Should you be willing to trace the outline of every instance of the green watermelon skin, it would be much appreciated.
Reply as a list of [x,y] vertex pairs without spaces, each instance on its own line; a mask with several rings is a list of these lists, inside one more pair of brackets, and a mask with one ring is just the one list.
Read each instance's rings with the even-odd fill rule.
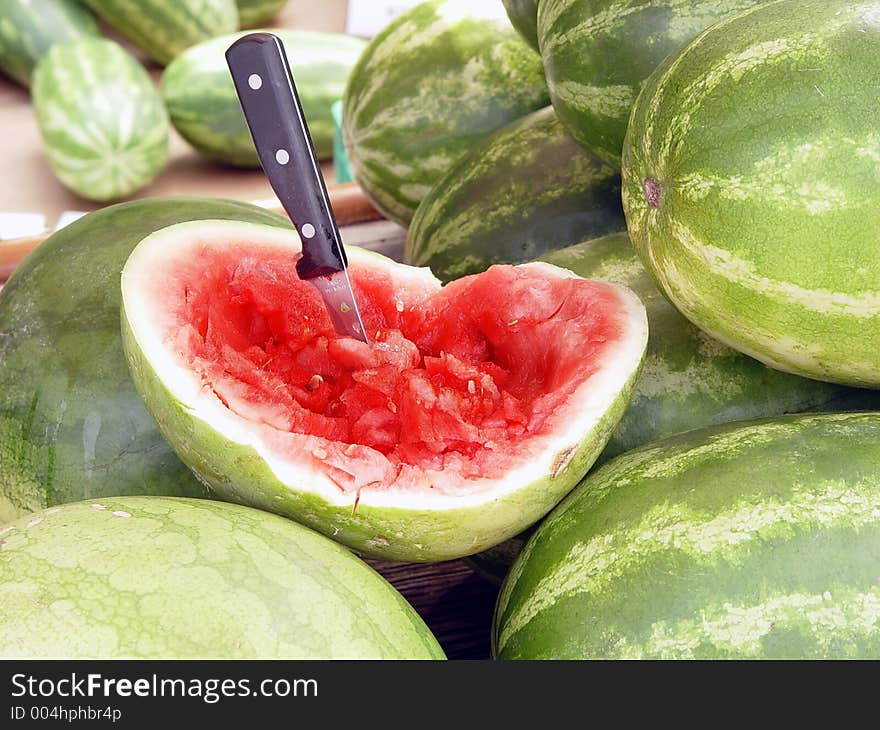
[[537,31],[537,12],[538,0],[502,0],[512,25],[520,34],[535,50],[539,50],[539,45]]
[[475,3],[464,0],[429,0],[398,17],[370,42],[353,71],[344,96],[343,131],[345,146],[356,180],[383,215],[407,227],[420,201],[456,161],[482,139],[506,124],[550,103],[540,59],[512,28],[501,4]]
[[0,70],[13,80],[26,87],[30,85],[32,72],[42,56],[54,44],[86,37],[97,37],[101,34],[92,14],[75,0],[0,0]]
[[589,476],[541,525],[509,573],[498,599],[493,634],[493,651],[498,658],[815,659],[880,658],[880,415],[873,413],[799,416],[737,423],[681,435],[623,455]]
[[33,75],[32,96],[36,118],[48,160],[55,174],[63,184],[83,198],[102,202],[120,199],[144,188],[164,169],[168,159],[169,136],[168,117],[160,96],[143,66],[115,42],[101,38],[85,38],[52,46],[39,63]]
[[241,28],[254,28],[274,18],[284,6],[288,0],[236,0],[239,18],[239,24]]
[[81,0],[98,16],[157,62],[164,66],[188,47],[217,36],[233,32],[239,28],[238,8],[233,0],[121,0]]
[[129,253],[142,238],[154,231],[177,222],[205,218],[228,218],[285,227],[285,220],[259,208],[230,201],[180,197],[138,201],[110,207],[88,215],[54,234],[23,261],[0,293],[0,523],[57,504],[105,496],[155,494],[202,496],[208,494],[162,440],[131,382],[124,357],[120,332],[120,273]]
[[563,128],[551,106],[509,124],[479,144],[456,163],[421,202],[408,232],[405,255],[407,263],[430,267],[438,278],[447,281],[484,270],[493,263],[517,263],[534,259],[550,251],[590,238],[626,228],[620,200],[620,177],[616,170],[579,146]]
[[[649,326],[649,339],[643,367],[630,404],[612,434],[597,464],[654,441],[687,431],[730,422],[806,412],[870,410],[880,410],[880,395],[876,391],[833,385],[777,371],[711,338],[676,311],[660,292],[636,255],[626,234],[618,233],[546,254],[542,259],[568,269],[585,278],[611,281],[626,285],[634,291],[646,307]],[[486,576],[500,584],[530,533],[526,533],[468,559]]]
[[625,150],[624,201],[632,241],[665,294],[689,319],[715,337],[772,366],[809,377],[860,386],[880,387],[880,259],[877,255],[880,233],[878,173],[880,146],[871,122],[880,110],[880,92],[874,72],[880,48],[879,3],[817,2],[773,2],[713,27],[673,57],[649,79],[634,110]]
[[[162,76],[162,92],[172,123],[185,139],[204,156],[236,166],[258,168],[260,164],[225,60],[225,51],[243,32],[209,40],[185,51],[166,68]],[[304,31],[270,30],[281,38],[286,49],[313,144],[319,157],[323,159],[332,157],[335,129],[331,108],[333,103],[343,95],[348,76],[366,44],[364,40],[340,34]]]
[[86,501],[53,508],[0,528],[0,656],[32,658],[250,659],[301,658],[444,659],[443,651],[418,615],[399,593],[370,567],[333,542],[290,521],[249,508],[204,500],[154,497],[129,497]]
[[655,0],[541,0],[538,11],[538,36],[548,84],[553,103],[562,121],[576,139],[603,159],[619,168],[630,111],[643,83],[665,57],[717,21],[767,0],[691,0],[659,3]]
[[547,254],[541,259],[572,271],[585,278],[610,281],[626,285],[636,293],[647,309],[650,336],[642,372],[630,405],[617,427],[600,459],[605,460],[653,441],[685,431],[723,423],[805,412],[839,410],[880,410],[880,394],[873,390],[846,387],[805,378],[773,369],[715,340],[683,317],[663,296],[637,256],[626,233],[618,233]]

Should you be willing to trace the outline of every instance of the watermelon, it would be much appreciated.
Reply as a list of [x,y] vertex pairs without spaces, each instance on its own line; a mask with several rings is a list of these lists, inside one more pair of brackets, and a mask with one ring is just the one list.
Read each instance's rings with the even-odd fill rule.
[[494,654],[501,658],[663,658],[712,659],[879,658],[880,650],[880,413],[795,416],[739,423],[684,434],[623,455],[592,474],[540,526],[513,567],[499,596],[493,631]]
[[285,230],[244,223],[201,221],[170,226],[144,239],[130,256],[122,275],[123,338],[134,381],[156,423],[183,461],[222,497],[292,517],[368,556],[407,561],[445,560],[476,552],[514,535],[548,512],[587,472],[629,400],[648,334],[643,306],[628,288],[586,280],[544,262],[493,268],[483,275],[460,279],[443,288],[427,269],[412,268],[356,247],[348,247],[349,270],[371,344],[336,334],[316,289],[297,278],[293,264],[301,251],[297,236]]
[[421,202],[408,232],[405,259],[409,263],[430,267],[435,275],[446,281],[483,270],[493,263],[514,263],[531,260],[549,251],[626,227],[620,200],[620,177],[617,171],[580,147],[564,130],[551,106],[509,124],[472,149],[452,167]]
[[357,181],[379,210],[389,219],[408,226],[420,201],[453,164],[474,145],[500,127],[550,103],[539,56],[522,41],[511,26],[501,3],[476,3],[465,0],[429,0],[398,17],[370,42],[351,74],[343,101],[343,129],[346,150]]
[[537,30],[537,10],[538,0],[502,0],[512,25],[520,34],[535,50],[539,49]]
[[32,658],[250,659],[305,658],[443,659],[443,652],[425,624],[394,588],[363,562],[335,543],[288,520],[249,508],[204,500],[154,497],[119,497],[58,506],[0,528],[0,656]]
[[210,38],[235,31],[239,28],[238,10],[235,0],[137,0],[81,0],[103,20],[161,65],[165,65],[187,48]]
[[115,200],[134,193],[148,185],[166,165],[169,145],[169,118],[160,97],[144,67],[115,42],[101,38],[84,38],[52,46],[37,66],[33,76],[32,97],[38,125],[50,166],[63,184],[84,198],[96,201]]
[[[621,419],[597,463],[661,438],[689,430],[733,421],[812,411],[880,409],[880,395],[876,391],[849,388],[811,380],[773,370],[711,338],[679,314],[661,294],[638,259],[625,233],[619,233],[547,254],[543,259],[586,278],[611,281],[626,285],[637,294],[646,307],[650,334],[644,364],[629,407]],[[472,558],[479,571],[494,581],[501,581],[525,543],[526,536],[521,535]]]
[[877,255],[880,238],[880,142],[872,121],[880,107],[880,91],[874,70],[880,49],[880,2],[861,3],[804,1],[772,3],[713,27],[672,58],[649,79],[634,110],[625,152],[624,202],[633,243],[664,292],[685,316],[715,337],[772,366],[811,378],[880,388],[880,260]]
[[289,225],[282,218],[252,206],[235,202],[181,197],[130,202],[89,214],[52,235],[21,264],[0,293],[0,524],[26,513],[62,503],[97,497],[133,494],[205,495],[204,489],[166,446],[134,390],[125,363],[119,329],[119,276],[126,259],[136,243],[151,232],[176,222],[204,218],[230,218],[281,226]]
[[24,86],[29,86],[33,70],[42,56],[54,44],[84,37],[97,37],[100,33],[97,24],[92,15],[75,0],[0,0],[0,71]]
[[631,109],[642,84],[664,58],[712,24],[730,15],[762,3],[767,0],[691,0],[661,3],[651,0],[542,0],[538,12],[538,36],[548,84],[553,103],[562,121],[576,139],[609,163],[619,167],[624,138]]
[[241,28],[255,28],[275,17],[286,3],[288,0],[237,0],[237,5],[239,20],[239,24]]
[[[238,166],[260,168],[260,163],[225,60],[225,50],[245,32],[220,37],[199,44],[182,53],[164,71],[162,77],[162,93],[173,124],[185,139],[207,157]],[[320,159],[332,157],[335,129],[331,106],[343,93],[349,73],[366,44],[363,40],[340,34],[305,31],[270,30],[282,40],[287,52],[314,147]]]

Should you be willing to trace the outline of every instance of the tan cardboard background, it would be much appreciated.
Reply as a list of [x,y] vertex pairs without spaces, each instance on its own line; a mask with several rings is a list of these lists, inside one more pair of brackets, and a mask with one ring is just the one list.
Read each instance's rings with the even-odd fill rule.
[[[52,226],[64,210],[92,210],[100,206],[82,199],[65,189],[53,175],[45,159],[27,91],[0,75],[0,159],[3,168],[0,178],[0,212],[45,213],[48,225]],[[265,199],[273,194],[261,171],[243,171],[225,167],[201,159],[173,129],[169,166],[153,183],[133,197],[145,197],[163,195],[204,195],[228,197],[244,200]],[[347,5],[346,0],[290,0],[273,25],[280,27],[309,29],[340,32],[344,31]],[[332,178],[332,167],[324,168],[329,182]],[[158,78],[159,68],[152,68],[154,77]]]

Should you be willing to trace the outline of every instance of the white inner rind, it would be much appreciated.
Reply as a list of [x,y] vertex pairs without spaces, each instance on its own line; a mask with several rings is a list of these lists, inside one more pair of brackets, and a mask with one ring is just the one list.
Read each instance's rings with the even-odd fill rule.
[[[531,444],[540,444],[539,455],[513,467],[501,477],[466,480],[473,485],[473,493],[445,494],[441,491],[392,485],[347,492],[313,466],[307,467],[268,448],[251,422],[228,409],[165,339],[168,330],[180,326],[173,313],[153,304],[156,288],[155,273],[165,266],[168,252],[178,255],[188,249],[222,248],[234,242],[289,251],[292,260],[301,250],[301,242],[294,231],[239,222],[218,220],[181,223],[158,231],[143,240],[130,255],[122,274],[122,296],[124,312],[136,343],[163,385],[191,416],[202,421],[225,439],[253,449],[281,482],[301,492],[314,494],[333,505],[383,506],[424,510],[466,508],[490,503],[559,471],[561,455],[570,454],[589,438],[639,366],[647,343],[648,327],[644,306],[632,291],[620,285],[611,285],[618,293],[622,316],[620,338],[604,350],[594,373],[574,391],[566,406],[565,429],[548,435],[527,437]],[[346,247],[350,266],[363,269],[378,265],[381,271],[391,276],[398,286],[414,286],[429,294],[442,286],[429,270],[396,263],[375,253],[353,246]],[[550,278],[578,278],[573,273],[547,263],[522,264],[542,271]],[[326,441],[316,437],[313,448]]]

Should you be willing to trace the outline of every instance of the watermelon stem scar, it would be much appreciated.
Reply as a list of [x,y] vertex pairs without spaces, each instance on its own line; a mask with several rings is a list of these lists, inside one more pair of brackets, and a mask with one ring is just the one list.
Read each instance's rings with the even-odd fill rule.
[[661,188],[659,182],[652,178],[646,178],[643,183],[643,192],[647,203],[651,208],[656,209],[660,208],[661,192]]
[[[546,263],[494,267],[444,286],[429,272],[354,248],[347,268],[366,329],[375,334],[369,344],[337,334],[317,290],[297,277],[295,263],[301,252],[294,233],[263,227],[207,221],[166,228],[141,243],[126,265],[123,282],[128,361],[149,410],[175,450],[211,486],[234,499],[287,513],[284,503],[293,492],[319,492],[354,521],[377,504],[419,506],[432,513],[486,500],[484,519],[496,519],[502,492],[540,483],[545,512],[581,478],[604,445],[630,393],[648,338],[643,304],[626,287],[582,278]],[[509,508],[519,522],[530,512],[521,494]],[[401,525],[380,524],[370,529],[370,537],[399,533]],[[468,536],[460,554],[478,550],[487,536]],[[317,519],[321,510],[309,503],[308,518]],[[490,539],[504,540],[508,525]],[[413,540],[419,550],[431,540]],[[257,453],[234,453],[241,446]],[[328,535],[338,525],[323,525]]]

